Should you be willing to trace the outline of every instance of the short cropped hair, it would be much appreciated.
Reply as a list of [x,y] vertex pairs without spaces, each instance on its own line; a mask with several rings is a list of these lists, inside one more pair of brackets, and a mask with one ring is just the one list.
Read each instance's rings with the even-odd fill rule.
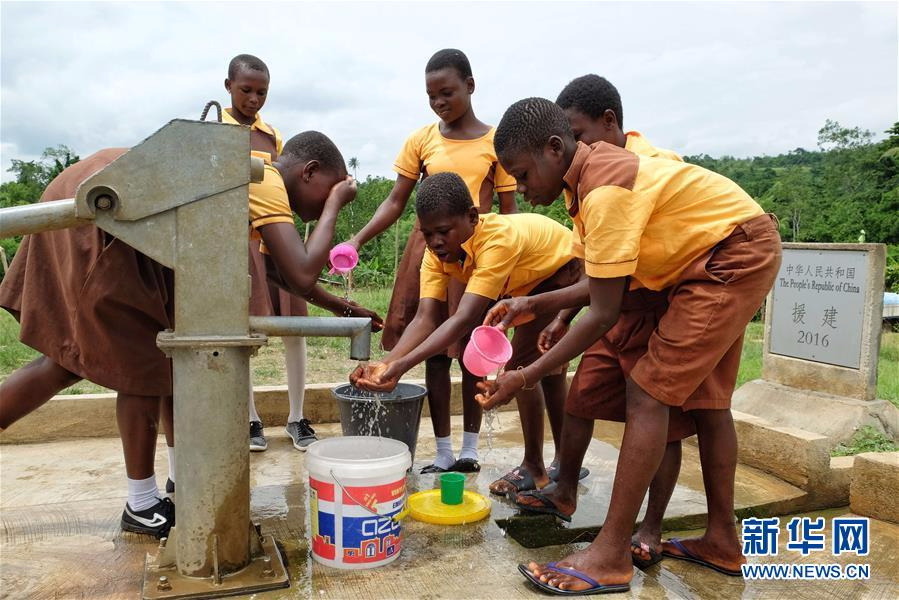
[[567,119],[561,108],[556,104],[544,98],[532,97],[517,101],[506,110],[495,131],[494,144],[497,155],[501,157],[523,152],[533,153],[542,150],[550,137],[554,135],[564,138],[574,139]]
[[307,131],[296,135],[289,139],[284,146],[280,155],[280,159],[289,163],[297,161],[304,161],[317,160],[323,169],[340,174],[346,172],[346,166],[342,155],[334,143],[325,135],[316,131]]
[[241,70],[253,70],[262,72],[269,77],[269,70],[265,63],[257,57],[249,54],[241,54],[236,56],[230,61],[228,69],[228,78],[232,80],[236,78],[238,74]]
[[418,187],[416,194],[415,209],[419,218],[438,212],[450,216],[464,215],[472,208],[473,204],[471,196],[465,183],[458,174],[451,172],[442,172],[427,176]]
[[556,102],[563,110],[573,108],[595,120],[603,115],[606,110],[613,110],[619,126],[623,128],[623,113],[621,99],[618,91],[613,84],[603,77],[593,74],[589,74],[577,78],[568,83],[559,95]]
[[468,58],[461,50],[455,49],[442,49],[435,53],[428,62],[425,69],[425,73],[429,73],[450,67],[455,69],[463,80],[472,76],[472,70]]

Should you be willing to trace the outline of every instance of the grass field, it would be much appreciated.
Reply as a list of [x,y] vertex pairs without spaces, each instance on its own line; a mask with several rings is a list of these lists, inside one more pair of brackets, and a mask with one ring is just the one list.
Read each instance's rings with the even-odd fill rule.
[[[345,338],[307,338],[307,381],[311,383],[327,383],[344,381],[357,363],[349,359],[349,341]],[[882,335],[878,373],[877,397],[889,400],[899,407],[899,332]],[[18,325],[7,312],[0,310],[0,381],[13,371],[37,356],[36,352],[17,341]],[[251,360],[254,385],[272,385],[286,383],[283,360],[283,347],[280,338],[271,338],[268,345],[262,348]],[[747,327],[737,385],[760,377],[763,327],[761,323],[751,323]],[[391,290],[385,288],[355,290],[351,299],[385,316]],[[106,389],[89,382],[82,381],[64,392],[73,394],[102,392]],[[372,360],[376,360],[385,354],[378,346],[381,336],[377,333],[373,338]],[[406,377],[424,378],[424,366],[417,366]],[[310,307],[310,315],[332,316],[316,307]],[[460,375],[458,364],[453,365],[453,375]],[[331,289],[334,294],[343,294],[343,289]],[[576,366],[576,361],[571,366],[572,371]]]

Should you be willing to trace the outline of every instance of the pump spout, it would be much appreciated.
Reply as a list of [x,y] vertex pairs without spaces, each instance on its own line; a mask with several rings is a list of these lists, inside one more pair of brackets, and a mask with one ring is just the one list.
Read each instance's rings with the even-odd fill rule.
[[356,360],[370,360],[371,332],[371,319],[355,317],[260,317],[256,316],[249,319],[250,331],[277,337],[293,336],[312,337],[347,337],[351,338],[350,358]]

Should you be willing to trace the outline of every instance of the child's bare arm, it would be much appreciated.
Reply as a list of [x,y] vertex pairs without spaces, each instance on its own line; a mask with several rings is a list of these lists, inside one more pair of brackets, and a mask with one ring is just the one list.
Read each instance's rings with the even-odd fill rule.
[[292,293],[302,296],[306,295],[316,283],[320,272],[327,260],[338,212],[342,207],[354,198],[356,190],[355,183],[349,178],[334,185],[314,229],[305,244],[292,223],[274,223],[262,226],[258,230],[268,251],[272,263],[279,273],[273,280],[285,286]]
[[[443,351],[475,327],[489,304],[491,300],[483,296],[471,293],[464,293],[456,312],[419,343],[409,346],[407,351],[404,347],[402,355],[395,349],[391,354],[395,357],[387,361],[391,364],[385,374],[385,378],[398,377],[419,363]],[[410,325],[407,331],[414,328]]]
[[608,279],[588,278],[590,300],[589,309],[557,344],[532,364],[520,370],[504,373],[485,386],[480,386],[484,393],[478,395],[478,400],[485,410],[509,402],[517,391],[540,380],[545,375],[584,352],[607,332],[618,320],[623,295],[628,281],[626,277]]
[[515,200],[515,196],[513,191],[506,192],[498,192],[499,208],[499,212],[502,214],[515,214],[518,212]]
[[359,366],[350,374],[350,382],[355,386],[375,392],[389,391],[394,389],[400,377],[406,370],[387,373],[393,360],[400,359],[419,345],[437,328],[440,318],[440,309],[443,302],[430,298],[422,298],[419,302],[416,315],[406,328],[393,350],[381,361],[370,363],[367,367]]
[[330,311],[336,316],[343,317],[362,317],[372,319],[372,331],[377,332],[383,328],[383,319],[376,313],[351,301],[344,299],[329,293],[317,283],[304,298],[317,306]]
[[587,279],[583,279],[570,286],[533,296],[524,296],[507,299],[500,302],[490,309],[486,315],[483,324],[494,326],[504,329],[533,319],[533,315],[555,312],[569,308],[580,308],[590,303],[590,290]]
[[399,174],[391,191],[385,199],[378,207],[370,221],[356,234],[347,242],[358,250],[366,243],[384,231],[399,219],[417,182]]

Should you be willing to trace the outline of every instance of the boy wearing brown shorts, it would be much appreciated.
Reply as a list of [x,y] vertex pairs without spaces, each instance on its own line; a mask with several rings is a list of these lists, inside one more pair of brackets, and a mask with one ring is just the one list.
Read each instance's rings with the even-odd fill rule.
[[[734,525],[733,492],[737,442],[729,407],[744,330],[773,283],[780,261],[780,241],[774,221],[732,181],[696,166],[669,160],[642,157],[604,142],[588,146],[575,141],[562,109],[548,100],[530,97],[509,107],[494,137],[499,160],[517,182],[519,191],[533,204],[548,205],[566,191],[566,205],[575,225],[574,255],[583,256],[588,279],[589,309],[554,347],[520,373],[506,373],[483,387],[482,404],[486,409],[508,401],[521,386],[585,351],[619,322],[624,294],[632,280],[652,291],[667,290],[668,306],[650,333],[645,352],[634,364],[624,382],[626,393],[626,423],[607,519],[592,545],[555,563],[522,565],[519,570],[533,583],[551,593],[626,591],[632,576],[631,533],[644,496],[662,461],[672,406],[679,409],[696,424],[709,513],[708,527],[702,538],[674,542],[664,549],[668,555],[692,560],[737,575],[743,560]],[[569,396],[562,438],[562,457],[578,457],[592,434],[592,420],[583,416],[590,407]],[[531,308],[558,310],[584,301],[577,288],[554,293],[552,308],[533,298]],[[562,460],[560,482],[576,477],[577,461]],[[499,306],[492,316],[512,320],[523,307]]]

